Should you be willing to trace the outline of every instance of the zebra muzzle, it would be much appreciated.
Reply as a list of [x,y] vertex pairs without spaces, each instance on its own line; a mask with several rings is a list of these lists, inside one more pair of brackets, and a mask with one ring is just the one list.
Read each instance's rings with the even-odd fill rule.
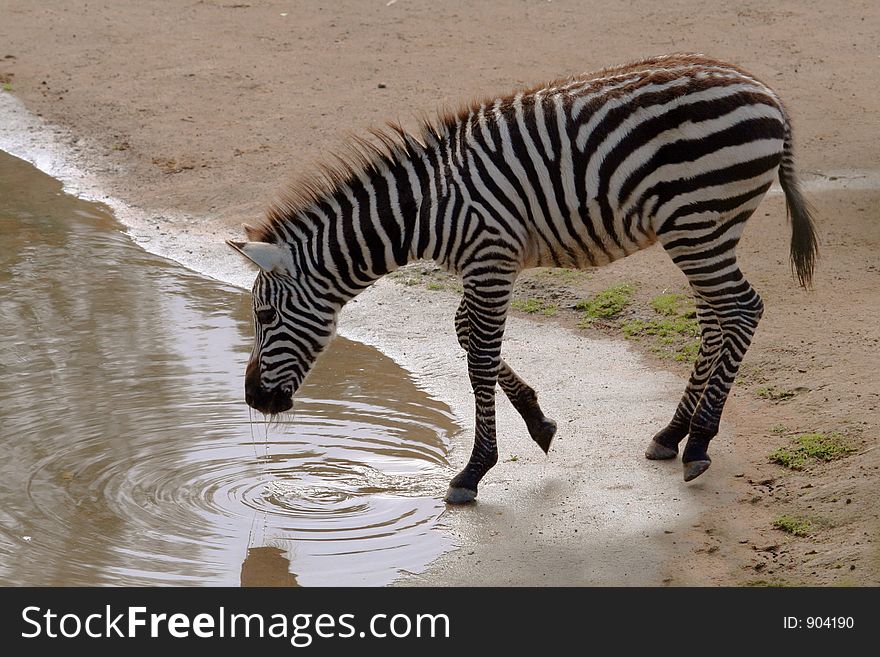
[[246,384],[245,389],[245,401],[251,407],[260,412],[268,414],[274,414],[284,412],[290,409],[293,405],[292,395],[293,391],[292,387],[284,385],[269,389],[264,388],[260,385],[254,385]]

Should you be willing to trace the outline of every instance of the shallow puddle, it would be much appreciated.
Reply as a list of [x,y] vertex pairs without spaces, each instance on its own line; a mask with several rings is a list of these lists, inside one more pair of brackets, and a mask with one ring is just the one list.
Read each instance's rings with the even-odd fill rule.
[[63,194],[58,182],[0,151],[0,487],[0,585],[114,585],[194,584],[205,585],[379,585],[389,583],[402,570],[419,571],[450,545],[437,526],[447,476],[445,453],[449,435],[457,430],[448,408],[417,388],[404,370],[374,349],[338,337],[296,397],[295,414],[274,425],[249,412],[242,399],[243,372],[251,345],[250,301],[244,292],[200,277],[134,246],[104,208]]

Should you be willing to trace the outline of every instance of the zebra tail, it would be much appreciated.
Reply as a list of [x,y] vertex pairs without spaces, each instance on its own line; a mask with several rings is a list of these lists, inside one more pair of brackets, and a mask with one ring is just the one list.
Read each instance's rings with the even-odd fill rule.
[[803,197],[794,167],[792,134],[790,126],[786,120],[783,149],[783,155],[778,174],[781,186],[786,199],[787,218],[791,221],[792,233],[790,251],[790,258],[792,269],[796,274],[801,286],[809,290],[812,286],[812,279],[815,263],[818,258],[818,242],[814,222],[815,210]]

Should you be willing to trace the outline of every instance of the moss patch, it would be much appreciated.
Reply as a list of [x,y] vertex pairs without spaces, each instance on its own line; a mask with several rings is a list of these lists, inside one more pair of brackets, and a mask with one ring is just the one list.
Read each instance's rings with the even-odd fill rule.
[[634,285],[624,283],[606,289],[587,299],[575,303],[575,309],[582,312],[578,326],[583,328],[591,325],[596,319],[610,319],[615,317],[630,304],[635,290]]
[[648,319],[633,319],[624,322],[621,327],[624,335],[629,339],[639,340],[646,337],[652,338],[654,344],[651,350],[659,356],[682,362],[693,362],[699,353],[700,343],[700,331],[693,300],[680,294],[661,294],[651,299],[651,307],[658,316]]
[[548,304],[542,300],[533,298],[511,301],[511,307],[517,310],[530,314],[539,313],[546,316],[552,316],[556,314],[558,307],[554,304]]
[[763,386],[756,389],[755,394],[760,398],[776,402],[786,401],[796,396],[796,392],[791,390],[783,390],[771,385]]
[[794,437],[791,443],[772,452],[769,456],[770,461],[794,470],[802,470],[808,463],[822,461],[826,462],[835,460],[843,457],[855,450],[838,431],[828,433],[805,433]]
[[773,527],[781,530],[792,535],[801,537],[809,535],[813,528],[813,524],[811,520],[807,518],[784,515],[773,521]]
[[693,302],[686,300],[681,294],[661,294],[653,298],[650,303],[651,307],[659,314],[669,316],[676,316],[682,313],[684,307],[689,306],[689,311],[693,317]]

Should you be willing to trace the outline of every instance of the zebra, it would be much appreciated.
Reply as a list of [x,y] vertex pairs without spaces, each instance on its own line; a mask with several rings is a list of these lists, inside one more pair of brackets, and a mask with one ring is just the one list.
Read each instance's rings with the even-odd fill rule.
[[445,499],[452,504],[474,501],[480,481],[497,462],[495,391],[498,384],[522,417],[533,440],[547,453],[558,425],[541,411],[536,392],[501,358],[502,340],[514,283],[521,270],[534,267],[583,268],[602,266],[659,242],[686,277],[694,295],[702,342],[684,393],[670,422],[648,441],[647,459],[674,459],[687,436],[682,458],[684,481],[691,481],[710,467],[709,442],[717,434],[724,403],[764,310],[762,300],[738,267],[735,250],[747,220],[778,176],[791,226],[790,261],[801,286],[809,290],[818,250],[812,210],[801,194],[794,167],[792,129],[785,109],[775,92],[737,66],[694,54],[674,54],[651,58],[478,101],[422,122],[420,130],[406,131],[397,123],[371,132],[373,139],[356,138],[348,151],[279,195],[256,227],[244,225],[247,241],[227,243],[260,268],[252,291],[256,342],[245,373],[245,403],[272,415],[292,408],[292,396],[334,334],[340,308],[384,275],[412,261],[427,259],[462,278],[463,294],[453,322],[461,348],[465,350],[476,412],[474,446],[468,462],[449,484]]

